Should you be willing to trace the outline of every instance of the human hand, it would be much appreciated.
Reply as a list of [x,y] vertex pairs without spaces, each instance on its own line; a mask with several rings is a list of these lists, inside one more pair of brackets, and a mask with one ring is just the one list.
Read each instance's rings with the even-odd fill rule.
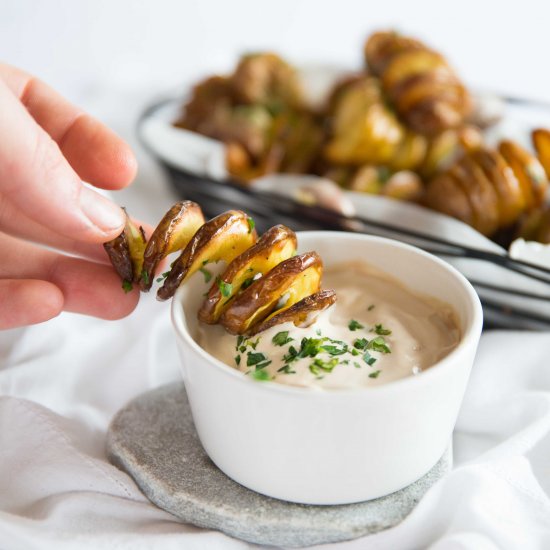
[[86,181],[97,187],[114,190],[127,186],[135,176],[137,165],[129,146],[102,124],[71,104],[43,82],[11,66],[0,64],[0,194],[0,330],[41,322],[56,316],[64,310],[113,319],[125,316],[135,308],[139,295],[137,290],[125,294],[101,244],[117,236],[124,228],[124,216],[120,208],[81,182]]

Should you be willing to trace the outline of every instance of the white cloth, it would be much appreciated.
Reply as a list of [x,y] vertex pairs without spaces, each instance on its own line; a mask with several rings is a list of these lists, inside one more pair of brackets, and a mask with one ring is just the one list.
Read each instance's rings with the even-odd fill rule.
[[[112,415],[131,398],[155,386],[179,379],[178,360],[167,305],[158,303],[150,296],[144,296],[137,311],[124,321],[108,322],[66,314],[46,324],[0,333],[0,528],[0,549],[4,550],[51,549],[247,548],[251,546],[221,534],[185,525],[147,501],[129,477],[106,461],[104,446],[105,433]],[[455,470],[431,488],[410,516],[398,526],[373,536],[323,548],[395,550],[428,547],[435,550],[550,549],[550,334],[493,332],[484,335],[454,436]]]

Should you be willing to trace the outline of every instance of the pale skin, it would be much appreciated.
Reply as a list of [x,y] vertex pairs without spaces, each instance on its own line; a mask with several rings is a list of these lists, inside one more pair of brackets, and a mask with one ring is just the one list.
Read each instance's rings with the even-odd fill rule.
[[43,82],[16,68],[0,63],[0,198],[0,330],[42,322],[57,316],[63,311],[75,312],[107,319],[118,319],[130,313],[138,303],[138,290],[126,293],[121,288],[121,282],[109,263],[102,244],[118,235],[124,227],[123,213],[119,207],[81,182],[85,181],[98,188],[114,190],[127,186],[134,179],[137,168],[135,157],[127,144],[105,126],[70,103]]

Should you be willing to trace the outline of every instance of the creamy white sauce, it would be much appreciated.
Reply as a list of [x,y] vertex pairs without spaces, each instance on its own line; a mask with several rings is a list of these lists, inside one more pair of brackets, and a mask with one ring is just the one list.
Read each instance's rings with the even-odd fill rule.
[[[197,341],[209,353],[225,363],[251,375],[256,366],[247,366],[248,353],[262,353],[272,363],[261,369],[276,383],[325,389],[349,388],[379,385],[419,373],[433,365],[448,354],[459,343],[460,333],[454,312],[449,305],[429,297],[415,294],[397,281],[362,262],[353,262],[326,269],[323,278],[323,287],[336,290],[337,300],[333,306],[318,316],[314,324],[306,328],[299,328],[290,323],[278,325],[251,338],[244,352],[237,350],[237,337],[229,334],[220,326],[199,325]],[[365,350],[357,348],[356,356],[349,352],[341,355],[333,355],[321,350],[314,358],[308,357],[289,362],[283,359],[292,345],[298,351],[303,338],[323,338],[344,341],[351,352],[357,339],[384,341],[391,352],[386,353],[370,348],[368,352],[376,361],[370,366],[363,358]],[[272,340],[277,334],[286,330],[292,341],[281,346],[275,345]],[[335,357],[339,363],[328,372],[314,365],[315,359],[320,359],[324,365]],[[353,319],[364,327],[353,331],[349,327]],[[376,334],[376,324],[392,333],[380,335]],[[286,364],[292,373],[277,372]],[[235,357],[240,355],[240,365],[236,364]],[[329,340],[320,345],[332,345]],[[250,342],[255,343],[255,349],[251,348]]]

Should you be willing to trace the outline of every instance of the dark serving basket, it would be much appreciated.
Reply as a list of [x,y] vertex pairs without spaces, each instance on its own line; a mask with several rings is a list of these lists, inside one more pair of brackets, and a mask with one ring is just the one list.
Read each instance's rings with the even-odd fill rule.
[[[308,206],[279,194],[256,190],[227,179],[221,181],[185,170],[167,161],[142,134],[142,123],[170,105],[182,100],[171,98],[155,102],[144,111],[138,120],[138,135],[143,145],[158,161],[167,172],[172,185],[181,197],[199,203],[206,216],[211,217],[233,208],[241,209],[253,216],[260,233],[278,222],[287,225],[295,230],[312,230],[325,229],[358,232],[391,237],[410,243],[444,258],[452,258],[487,263],[520,275],[530,281],[529,286],[501,285],[488,278],[480,279],[468,277],[478,292],[483,305],[485,328],[502,328],[532,330],[550,330],[550,270],[533,264],[511,258],[505,251],[501,253],[474,247],[392,224],[391,220],[385,221],[375,220],[365,216],[345,216],[317,206]],[[502,97],[507,106],[542,112],[550,119],[550,104],[517,98]],[[523,307],[523,302],[536,305],[534,307]],[[530,284],[537,285],[536,291],[529,288]],[[541,282],[545,290],[541,293]]]

